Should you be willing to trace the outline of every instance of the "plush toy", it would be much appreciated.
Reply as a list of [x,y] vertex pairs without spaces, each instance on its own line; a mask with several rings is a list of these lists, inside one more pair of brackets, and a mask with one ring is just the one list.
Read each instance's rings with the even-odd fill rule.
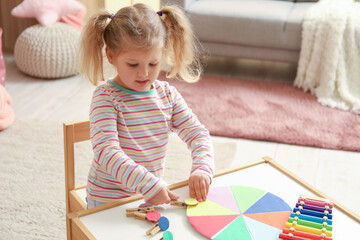
[[6,74],[6,68],[4,59],[2,51],[2,31],[3,31],[1,27],[0,28],[0,85],[1,85],[5,86]]
[[8,127],[14,122],[14,118],[15,118],[13,110],[10,105],[11,105],[11,97],[6,90],[1,84],[0,87],[0,131],[3,130]]
[[[24,0],[24,1],[13,9],[12,8],[11,14],[16,17],[27,18],[36,18],[40,24],[45,26],[56,22],[64,16],[73,16],[73,20],[66,18],[62,21],[78,28],[79,30],[79,23],[82,27],[82,19],[80,20],[85,14],[85,7],[80,2],[73,0]],[[74,15],[78,13],[80,15]]]
[[86,8],[84,6],[82,10],[78,13],[70,15],[65,15],[60,18],[59,21],[62,22],[66,23],[78,29],[78,30],[82,30],[83,26],[83,23],[86,12]]

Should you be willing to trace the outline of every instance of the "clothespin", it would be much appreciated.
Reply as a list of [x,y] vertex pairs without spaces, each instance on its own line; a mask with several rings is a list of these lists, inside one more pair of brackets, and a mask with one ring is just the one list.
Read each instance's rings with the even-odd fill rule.
[[155,210],[154,207],[155,206],[147,206],[149,207],[144,207],[132,208],[126,209],[126,216],[129,217],[133,217],[135,213],[147,213]]
[[164,231],[163,233],[163,237],[160,239],[158,240],[173,240],[173,236],[171,232],[169,231]]
[[170,205],[184,207],[191,206],[195,206],[199,203],[196,199],[192,198],[186,198],[184,202],[180,201],[172,201],[171,200]]
[[163,216],[159,218],[158,222],[149,229],[146,232],[147,235],[151,235],[152,236],[159,232],[161,230],[166,231],[169,227],[169,220],[165,217]]
[[134,212],[134,218],[141,220],[145,220],[155,222],[157,222],[161,216],[161,214],[155,211],[151,211],[146,213],[142,212]]

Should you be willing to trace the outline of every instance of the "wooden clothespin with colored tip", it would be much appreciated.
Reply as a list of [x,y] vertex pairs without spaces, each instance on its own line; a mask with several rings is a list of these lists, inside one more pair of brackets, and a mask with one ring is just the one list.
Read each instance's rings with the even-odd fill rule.
[[151,235],[152,236],[159,232],[160,230],[165,231],[169,228],[169,221],[166,217],[162,216],[163,217],[160,217],[157,223],[149,229],[146,232],[147,235]]
[[171,232],[169,231],[164,231],[163,233],[163,237],[160,239],[158,240],[173,240],[173,236]]
[[141,220],[149,221],[154,222],[158,222],[158,221],[161,216],[162,215],[158,212],[154,211],[151,211],[146,213],[142,212],[135,212],[134,214],[134,218]]
[[180,201],[172,201],[171,200],[170,205],[184,207],[191,206],[195,206],[199,203],[196,199],[192,198],[186,198],[184,202]]
[[154,207],[155,206],[147,206],[149,207],[144,207],[132,208],[126,209],[126,216],[128,217],[132,217],[136,214],[134,213],[147,213],[155,210]]

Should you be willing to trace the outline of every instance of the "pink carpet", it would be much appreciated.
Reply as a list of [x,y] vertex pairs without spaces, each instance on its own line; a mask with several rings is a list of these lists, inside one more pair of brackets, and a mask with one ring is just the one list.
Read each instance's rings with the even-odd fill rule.
[[[245,80],[225,77],[204,75],[198,83],[191,84],[175,80],[169,80],[170,84],[176,87],[183,96],[189,106],[198,117],[201,122],[207,127],[212,135],[229,137],[271,141],[291,144],[352,151],[360,151],[360,115],[324,106],[317,102],[316,98],[312,95],[294,87],[290,83],[268,82],[253,80]],[[165,80],[164,74],[160,74],[160,79]]]

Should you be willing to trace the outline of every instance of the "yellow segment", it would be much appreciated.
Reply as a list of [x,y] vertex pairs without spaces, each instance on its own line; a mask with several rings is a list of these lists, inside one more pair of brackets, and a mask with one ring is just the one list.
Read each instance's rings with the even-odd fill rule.
[[185,199],[185,204],[190,205],[188,206],[193,206],[198,204],[198,201],[196,199],[192,198],[189,198]]
[[237,214],[239,215],[240,214],[236,212],[222,206],[209,200],[205,200],[207,201],[199,202],[197,205],[193,206],[187,206],[187,216],[195,216],[214,215],[233,215]]

